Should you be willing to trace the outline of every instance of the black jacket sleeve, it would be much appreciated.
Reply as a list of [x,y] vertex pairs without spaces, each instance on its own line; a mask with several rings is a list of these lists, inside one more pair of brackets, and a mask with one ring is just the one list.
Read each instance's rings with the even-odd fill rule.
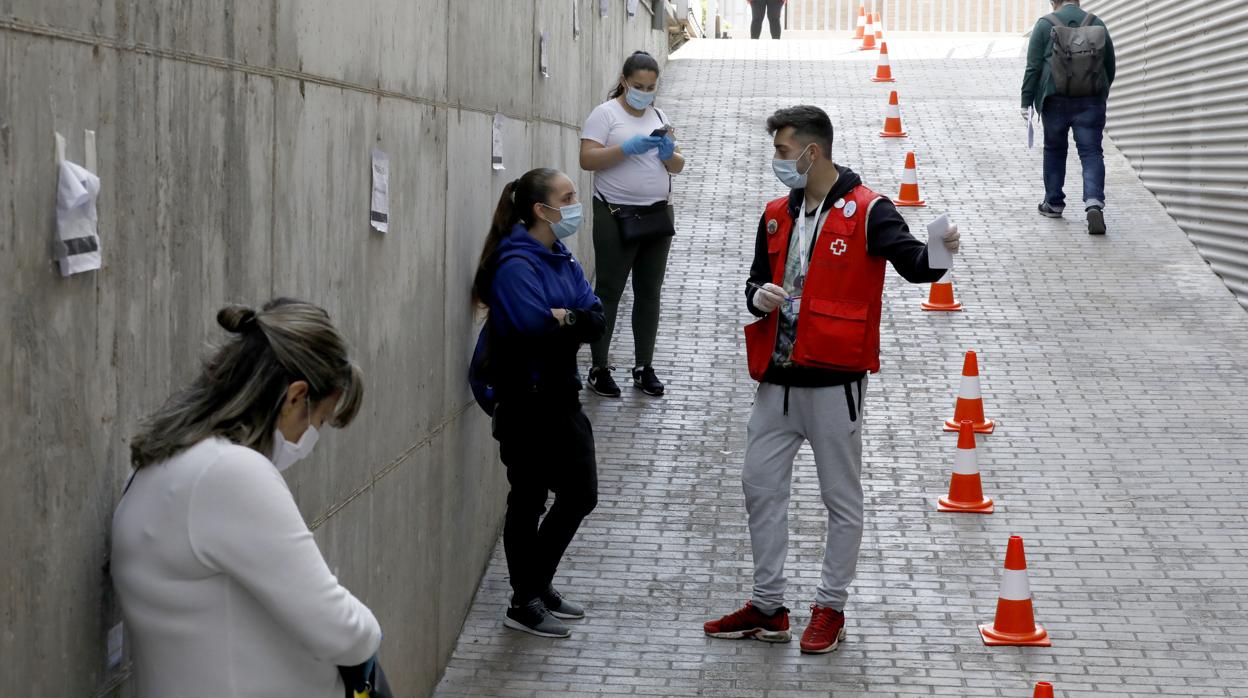
[[751,266],[745,293],[749,312],[757,317],[764,317],[767,315],[755,307],[752,301],[758,286],[773,282],[770,264],[765,218],[765,213],[759,221],[756,239],[754,258]]
[[901,276],[911,283],[928,283],[938,281],[948,270],[929,268],[926,243],[915,238],[910,232],[907,224],[893,203],[887,199],[881,198],[872,208],[868,217],[867,230],[868,255],[885,257]]
[[592,306],[585,308],[571,309],[576,318],[575,324],[562,326],[559,331],[582,345],[594,342],[601,338],[605,331],[606,323],[602,302],[596,299]]

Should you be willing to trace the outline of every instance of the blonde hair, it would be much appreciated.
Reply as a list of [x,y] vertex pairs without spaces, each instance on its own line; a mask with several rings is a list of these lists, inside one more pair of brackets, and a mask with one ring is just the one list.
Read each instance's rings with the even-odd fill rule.
[[336,429],[347,426],[358,412],[363,397],[363,379],[359,367],[349,359],[347,344],[320,306],[288,298],[275,298],[258,310],[236,305],[224,307],[217,313],[218,324],[233,335],[206,361],[199,376],[189,386],[171,396],[159,411],[145,419],[131,443],[131,461],[136,469],[167,460],[211,435],[220,436],[269,456],[272,451],[279,408],[292,382],[307,381],[313,404],[338,394],[337,404],[330,422]]

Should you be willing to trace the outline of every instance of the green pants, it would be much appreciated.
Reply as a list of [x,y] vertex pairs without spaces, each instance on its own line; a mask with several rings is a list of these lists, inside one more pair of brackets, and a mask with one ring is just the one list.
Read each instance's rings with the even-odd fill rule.
[[666,237],[626,245],[621,238],[616,220],[602,201],[595,197],[593,201],[593,232],[596,266],[596,281],[595,292],[605,307],[606,330],[601,339],[591,345],[593,366],[600,367],[609,365],[610,346],[615,327],[619,302],[631,271],[634,300],[632,316],[636,366],[647,366],[652,364],[661,308],[661,293],[672,237]]

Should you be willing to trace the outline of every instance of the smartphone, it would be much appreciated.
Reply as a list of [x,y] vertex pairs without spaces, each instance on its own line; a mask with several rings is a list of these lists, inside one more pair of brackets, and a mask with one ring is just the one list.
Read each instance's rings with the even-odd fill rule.
[[668,135],[670,131],[670,126],[666,125],[662,127],[651,132],[650,137],[662,137]]

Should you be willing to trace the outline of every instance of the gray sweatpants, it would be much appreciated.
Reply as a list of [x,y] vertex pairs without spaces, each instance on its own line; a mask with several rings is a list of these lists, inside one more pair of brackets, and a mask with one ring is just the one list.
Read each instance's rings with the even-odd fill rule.
[[822,499],[829,515],[821,580],[814,600],[818,605],[843,611],[848,596],[847,589],[854,577],[863,531],[863,492],[861,482],[861,430],[863,395],[868,380],[846,386],[819,388],[790,388],[786,415],[785,387],[761,382],[748,426],[747,445],[742,478],[749,523],[755,571],[752,603],[767,614],[784,604],[786,581],[784,568],[788,547],[788,512],[793,461],[802,443],[809,440],[814,454]]

